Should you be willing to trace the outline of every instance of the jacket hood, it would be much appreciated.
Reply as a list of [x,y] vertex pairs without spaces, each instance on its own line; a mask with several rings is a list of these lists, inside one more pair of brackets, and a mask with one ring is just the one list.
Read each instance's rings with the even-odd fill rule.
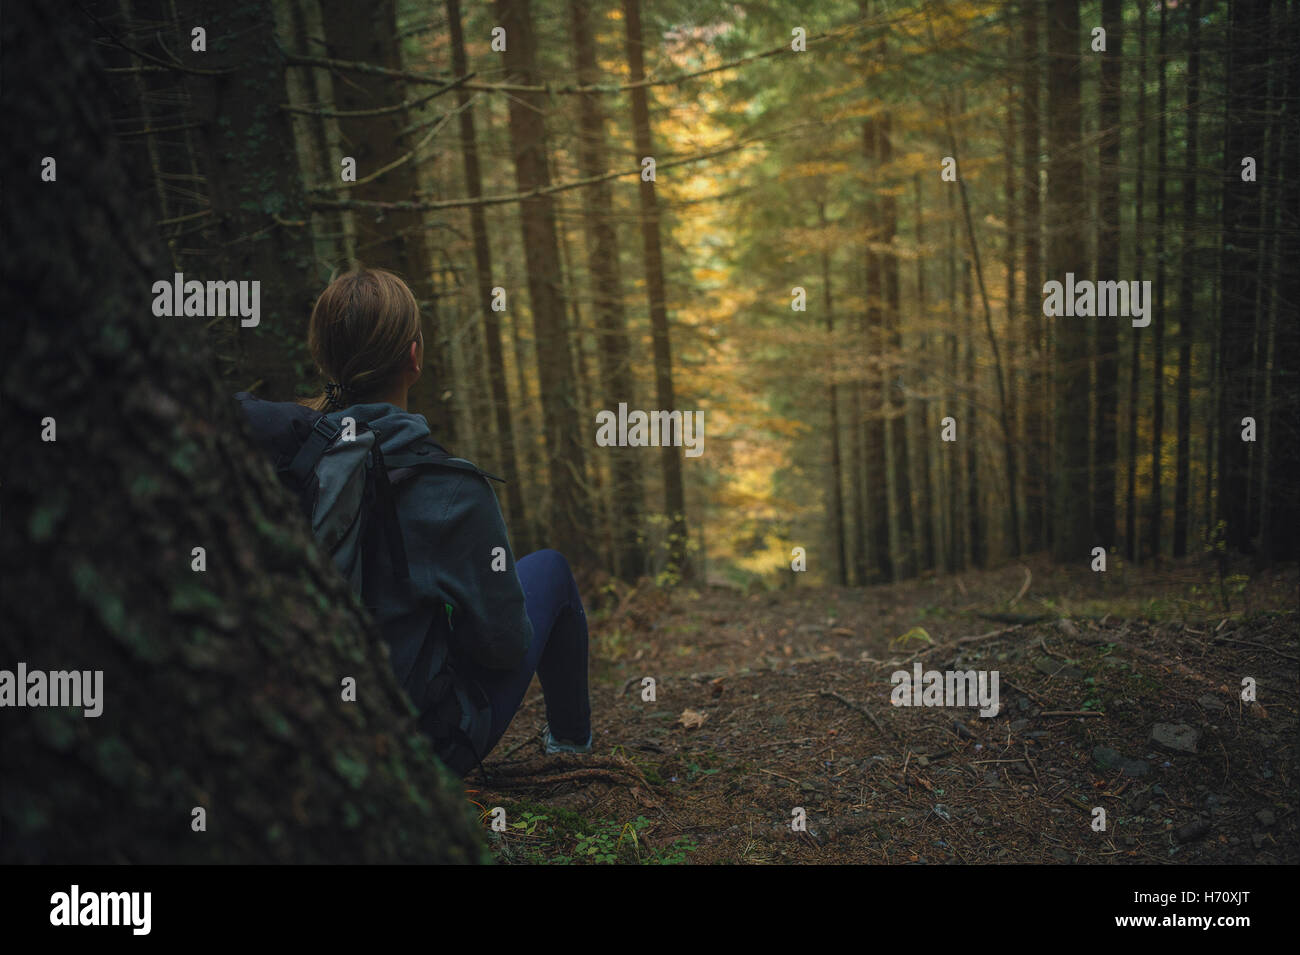
[[384,455],[400,453],[412,443],[430,437],[431,433],[427,420],[423,415],[403,411],[392,404],[380,402],[354,405],[339,411],[331,412],[326,416],[333,422],[340,425],[343,417],[352,417],[359,423],[365,423],[380,435],[380,450]]

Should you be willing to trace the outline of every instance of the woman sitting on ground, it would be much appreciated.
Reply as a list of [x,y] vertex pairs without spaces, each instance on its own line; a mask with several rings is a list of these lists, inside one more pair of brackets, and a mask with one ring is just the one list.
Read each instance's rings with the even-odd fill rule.
[[[398,679],[414,699],[440,758],[461,777],[483,760],[504,735],[536,672],[544,692],[548,724],[542,735],[546,753],[591,751],[591,732],[587,677],[588,633],[584,608],[566,558],[554,550],[540,550],[515,561],[498,501],[488,480],[472,469],[423,468],[396,484],[396,507],[410,569],[410,587],[381,579],[376,615]],[[311,315],[308,345],[327,384],[325,393],[307,403],[338,423],[347,416],[375,431],[384,457],[409,453],[432,440],[426,417],[407,411],[409,391],[423,370],[423,341],[417,300],[400,277],[380,269],[358,269],[334,279],[319,297]]]

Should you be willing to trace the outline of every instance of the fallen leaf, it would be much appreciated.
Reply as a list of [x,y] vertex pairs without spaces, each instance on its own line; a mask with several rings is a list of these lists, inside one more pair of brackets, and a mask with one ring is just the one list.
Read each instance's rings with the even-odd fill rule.
[[708,720],[708,714],[688,708],[683,711],[678,721],[685,729],[692,729],[701,727]]

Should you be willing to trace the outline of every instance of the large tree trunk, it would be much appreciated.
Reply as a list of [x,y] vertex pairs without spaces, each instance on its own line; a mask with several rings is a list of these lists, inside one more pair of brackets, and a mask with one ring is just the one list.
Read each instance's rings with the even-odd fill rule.
[[[129,176],[109,131],[105,76],[90,61],[96,46],[58,4],[21,4],[5,12],[3,31],[3,234],[26,237],[3,261],[4,315],[0,359],[4,523],[0,536],[0,588],[7,617],[0,648],[6,666],[103,671],[102,716],[85,719],[77,708],[6,709],[0,760],[0,859],[9,862],[146,863],[476,861],[482,853],[463,799],[440,770],[391,671],[385,649],[340,577],[317,551],[291,501],[245,438],[234,404],[217,383],[196,318],[154,318],[150,308],[152,282],[172,278],[159,243],[127,196]],[[59,162],[58,183],[40,183],[34,157],[45,150]],[[244,142],[254,113],[230,113],[232,141]],[[277,273],[250,268],[229,277],[269,282]],[[192,808],[206,809],[207,832],[191,831]],[[356,702],[342,701],[341,680],[356,680]],[[206,548],[206,572],[192,570],[194,547]],[[45,419],[57,426],[57,441],[41,440]],[[270,6],[252,4],[269,34]],[[202,68],[220,68],[231,61],[210,53]],[[226,85],[240,79],[204,76],[193,82]],[[240,51],[264,33],[247,30]],[[237,77],[261,75],[251,63]]]
[[[1083,172],[1081,145],[1079,30],[1079,0],[1048,0],[1049,79],[1048,270],[1053,280],[1065,283],[1067,273],[1085,276],[1087,259],[1077,235],[1077,224],[1084,215]],[[1084,560],[1090,550],[1089,479],[1089,426],[1088,403],[1081,398],[1089,393],[1086,319],[1058,317],[1055,321],[1055,381],[1056,461],[1054,557],[1063,563]]]
[[[597,346],[603,407],[613,409],[622,400],[635,408],[635,382],[624,302],[618,233],[614,216],[611,184],[604,180],[582,191],[586,245],[597,326]],[[644,495],[637,449],[615,447],[604,450],[611,458],[616,574],[626,579],[636,579],[645,569],[642,517]],[[609,171],[606,143],[606,119],[600,93],[578,96],[580,138],[577,147],[581,175],[592,179]],[[583,0],[570,0],[570,15],[573,31],[574,56],[578,82],[592,86],[601,80],[589,10]]]
[[[532,195],[520,203],[520,218],[532,312],[550,494],[549,523],[554,545],[577,564],[589,564],[592,550],[589,532],[591,519],[590,502],[581,480],[584,470],[583,436],[594,423],[576,422],[576,395],[571,371],[573,363],[568,342],[554,199],[550,194]],[[518,192],[527,193],[550,186],[548,147],[544,118],[546,99],[538,93],[517,93],[510,96],[509,123]],[[536,50],[537,39],[528,0],[497,0],[497,21],[505,29],[507,41],[503,57],[508,82],[532,85],[539,84]]]
[[[655,184],[643,177],[639,184],[642,238],[654,360],[656,396],[659,408],[665,411],[675,410],[672,349],[666,302],[667,297],[660,232],[660,219]],[[669,520],[668,566],[683,578],[689,578],[691,570],[687,557],[688,529],[686,515],[681,450],[667,445],[661,452],[664,475],[665,506]],[[645,80],[644,41],[640,0],[622,0],[630,80],[634,85]],[[647,92],[645,85],[636,85],[631,91],[632,119],[637,160],[654,156]]]

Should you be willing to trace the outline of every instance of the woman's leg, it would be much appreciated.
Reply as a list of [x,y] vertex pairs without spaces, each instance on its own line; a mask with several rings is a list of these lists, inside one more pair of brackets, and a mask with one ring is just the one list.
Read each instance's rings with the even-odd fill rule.
[[559,552],[550,549],[538,551],[519,559],[516,566],[524,592],[526,611],[533,628],[533,639],[523,663],[513,671],[493,671],[476,668],[474,674],[491,701],[493,717],[487,748],[490,752],[504,734],[523,699],[535,671],[544,691],[547,718],[555,738],[582,743],[590,736],[590,709],[587,678],[588,634],[585,612],[567,561]]

